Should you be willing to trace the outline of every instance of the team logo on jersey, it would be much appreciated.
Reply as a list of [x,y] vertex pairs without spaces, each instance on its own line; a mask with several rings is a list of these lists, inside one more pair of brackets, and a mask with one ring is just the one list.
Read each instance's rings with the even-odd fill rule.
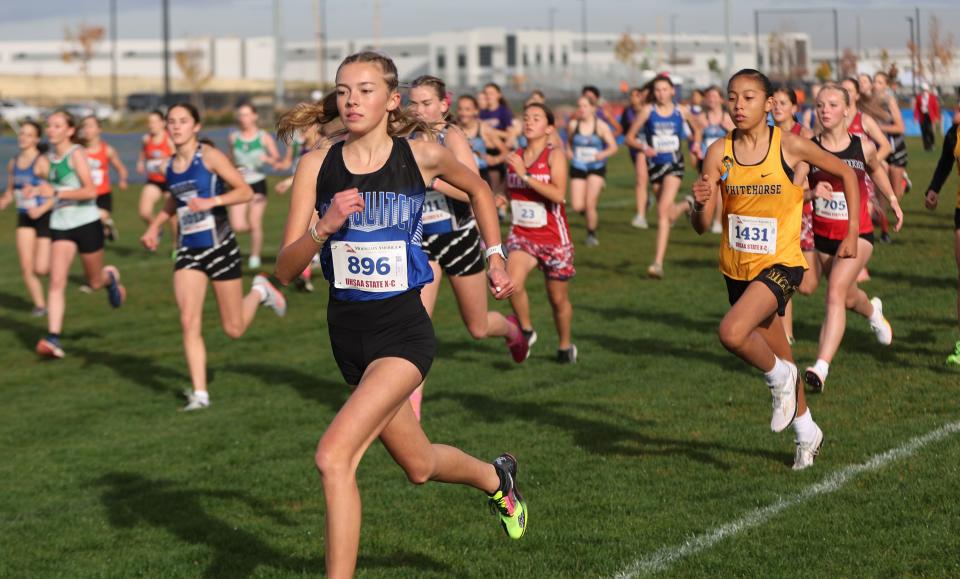
[[[411,195],[389,191],[371,191],[359,193],[364,197],[364,210],[353,214],[347,221],[348,228],[359,231],[370,232],[393,227],[413,233],[417,230],[420,223],[420,216],[424,201],[424,193],[419,193]],[[330,203],[326,202],[321,205],[319,214],[324,215],[329,208]]]

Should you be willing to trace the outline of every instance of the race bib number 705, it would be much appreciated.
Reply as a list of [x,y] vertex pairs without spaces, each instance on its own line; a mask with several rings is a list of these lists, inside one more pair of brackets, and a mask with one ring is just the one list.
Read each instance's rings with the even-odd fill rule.
[[408,289],[407,262],[407,249],[405,241],[386,241],[364,242],[338,241],[330,243],[334,273],[334,287],[340,289],[352,289],[378,293],[403,291]]

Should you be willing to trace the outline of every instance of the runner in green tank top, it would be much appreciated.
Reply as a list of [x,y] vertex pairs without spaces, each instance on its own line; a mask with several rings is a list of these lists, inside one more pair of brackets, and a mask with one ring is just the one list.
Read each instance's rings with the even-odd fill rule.
[[95,200],[97,196],[85,150],[73,142],[78,127],[75,118],[67,111],[57,111],[48,117],[46,132],[51,146],[49,182],[56,194],[41,206],[31,209],[31,217],[41,215],[52,208],[51,226],[51,251],[50,278],[47,303],[48,311],[48,334],[37,343],[36,353],[45,357],[62,358],[65,354],[60,341],[66,306],[66,288],[69,271],[75,255],[79,252],[88,284],[94,290],[106,288],[109,304],[115,308],[121,307],[127,291],[120,283],[120,274],[116,267],[103,265],[104,234]]
[[253,199],[248,203],[231,205],[228,209],[231,226],[236,233],[250,232],[251,244],[248,266],[252,269],[260,268],[263,239],[263,217],[267,204],[267,184],[265,174],[260,171],[266,164],[276,169],[283,166],[275,141],[271,135],[257,127],[258,117],[255,109],[250,103],[243,103],[236,108],[236,116],[239,128],[229,135],[229,149],[234,163],[239,169],[245,180],[252,187],[254,194]]

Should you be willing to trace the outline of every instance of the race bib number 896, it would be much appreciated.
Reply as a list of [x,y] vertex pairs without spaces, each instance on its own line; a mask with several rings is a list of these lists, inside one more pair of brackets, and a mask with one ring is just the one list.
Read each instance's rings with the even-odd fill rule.
[[334,287],[341,289],[352,289],[377,293],[403,291],[408,289],[407,262],[407,250],[405,241],[357,242],[338,241],[330,243],[334,273]]

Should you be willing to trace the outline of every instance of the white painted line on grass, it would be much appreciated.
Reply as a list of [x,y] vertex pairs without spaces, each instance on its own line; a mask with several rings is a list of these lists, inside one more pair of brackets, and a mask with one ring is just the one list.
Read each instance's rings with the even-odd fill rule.
[[619,579],[627,579],[641,575],[647,575],[665,570],[680,560],[710,548],[726,538],[736,535],[745,530],[762,525],[781,512],[819,496],[834,492],[861,474],[878,470],[892,462],[909,457],[924,447],[960,431],[960,422],[952,422],[921,436],[916,437],[897,447],[875,456],[863,463],[848,466],[833,473],[820,482],[806,488],[793,496],[781,497],[772,504],[749,512],[738,519],[703,534],[694,536],[680,545],[661,549],[638,559],[615,576]]

